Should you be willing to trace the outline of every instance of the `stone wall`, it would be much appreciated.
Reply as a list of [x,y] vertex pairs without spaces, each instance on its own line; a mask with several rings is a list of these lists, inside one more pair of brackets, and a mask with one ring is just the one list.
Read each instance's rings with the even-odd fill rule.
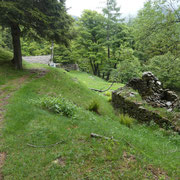
[[50,61],[51,57],[51,55],[43,55],[41,56],[24,56],[22,57],[24,61],[25,59],[25,61],[30,63],[34,63],[47,64],[48,65]]
[[135,90],[139,90],[138,91],[142,98],[143,99],[149,104],[154,107],[163,107],[168,109],[168,111],[171,111],[176,108],[180,109],[180,101],[178,97],[175,92],[171,91],[168,89],[164,89],[161,82],[159,81],[157,77],[156,77],[150,72],[144,72],[141,79],[139,78],[135,78],[129,81],[126,86],[130,87]]
[[115,109],[117,109],[121,111],[122,113],[127,114],[141,122],[145,122],[149,123],[152,121],[153,121],[163,128],[165,127],[167,128],[171,128],[175,131],[177,131],[180,135],[180,129],[173,124],[170,120],[162,116],[156,112],[151,111],[147,109],[142,106],[144,104],[141,102],[134,102],[126,98],[120,89],[117,90],[112,92],[112,103]]
[[66,70],[66,71],[70,71],[74,70],[79,71],[79,67],[78,64],[68,64],[56,63],[56,67],[62,68]]

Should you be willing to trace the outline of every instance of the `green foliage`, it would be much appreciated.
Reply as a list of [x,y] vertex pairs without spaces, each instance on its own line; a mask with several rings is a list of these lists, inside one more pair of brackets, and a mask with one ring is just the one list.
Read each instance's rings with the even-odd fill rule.
[[108,91],[106,91],[105,93],[105,97],[106,96],[110,97],[112,94],[112,92]]
[[70,47],[67,47],[63,45],[55,45],[54,50],[54,62],[66,64],[71,63],[76,63],[77,59],[76,58],[75,51],[77,51],[73,49],[73,44],[72,42]]
[[11,33],[9,28],[2,28],[0,25],[0,47],[5,48],[11,50],[12,50],[12,40]]
[[37,100],[31,100],[32,103],[39,106],[52,112],[57,113],[64,116],[71,117],[75,114],[76,107],[74,107],[76,106],[62,97],[61,96],[57,98],[51,97],[44,97]]
[[133,125],[134,121],[135,120],[127,115],[123,114],[122,114],[120,115],[119,116],[120,123],[126,125],[127,127],[131,127]]
[[20,38],[24,35],[28,35],[30,37],[35,39],[42,38],[48,40],[53,41],[67,45],[69,44],[69,41],[72,37],[70,31],[70,26],[72,25],[73,19],[67,14],[64,0],[59,1],[55,0],[51,1],[51,0],[36,1],[32,0],[27,1],[17,0],[19,1],[0,0],[0,25],[11,28],[11,32],[13,45],[14,54],[13,63],[16,69],[22,69],[22,58]]
[[13,55],[13,54],[5,49],[4,49],[0,47],[0,63],[6,61],[10,61],[12,59]]
[[79,36],[78,37],[75,45],[78,50],[78,54],[81,56],[82,62],[80,60],[80,64],[85,64],[83,61],[88,61],[88,65],[91,72],[92,71],[94,75],[99,75],[100,77],[100,66],[101,66],[103,62],[102,61],[105,57],[106,54],[103,45],[105,38],[105,32],[103,29],[104,22],[105,20],[103,16],[95,11],[87,10],[85,10],[79,20],[78,27]]
[[124,48],[121,50],[121,54],[120,56],[121,62],[118,64],[117,69],[114,69],[111,75],[112,75],[112,78],[117,80],[118,81],[122,83],[126,83],[131,79],[136,77],[140,77],[141,73],[141,66],[139,60],[134,55],[134,51],[130,48]]
[[89,105],[87,109],[90,111],[94,112],[98,114],[99,114],[99,102],[97,100],[93,100]]
[[49,0],[39,1],[35,1],[31,0],[27,1],[21,1],[23,0],[15,1],[1,0],[0,7],[0,17],[1,15],[0,23],[4,26],[11,27],[12,23],[14,25],[22,25],[23,27],[23,34],[27,34],[30,36],[35,37],[40,36],[44,38],[50,38],[51,40],[54,39],[58,42],[62,42],[66,44],[68,43],[69,35],[69,29],[72,22],[72,18],[66,13],[65,3],[64,1],[60,1],[54,0],[53,2]]
[[22,38],[21,40],[22,44],[21,42],[22,50],[22,55],[25,56],[30,56],[45,55],[49,55],[50,53],[50,51],[51,43],[47,41],[41,39],[41,41],[36,41],[30,40],[26,38]]
[[180,35],[180,20],[179,15],[180,5],[177,1],[163,0],[155,0],[151,1],[147,1],[145,4],[143,9],[138,12],[138,16],[135,19],[133,24],[135,41],[136,43],[136,47],[137,53],[139,57],[142,61],[146,61],[151,58],[155,56],[165,54],[169,51],[174,55],[176,55],[180,52],[180,48],[179,44],[180,38],[179,33]]
[[148,64],[146,67],[146,69],[152,71],[159,79],[164,85],[166,87],[172,89],[172,88],[175,89],[180,90],[180,58],[176,57],[172,54],[169,52],[164,55],[156,56],[149,60]]

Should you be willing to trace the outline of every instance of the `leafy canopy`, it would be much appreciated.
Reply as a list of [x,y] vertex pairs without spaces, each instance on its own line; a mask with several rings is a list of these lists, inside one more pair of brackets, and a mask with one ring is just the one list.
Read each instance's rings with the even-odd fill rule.
[[65,2],[65,0],[27,0],[29,1],[21,0],[0,0],[0,25],[4,26],[5,27],[9,27],[13,24],[19,25],[21,28],[22,33],[20,34],[22,35],[26,34],[27,35],[31,35],[34,37],[40,36],[41,37],[52,40],[53,39],[57,41],[57,42],[61,42],[67,44],[70,37],[69,30],[70,26],[69,26],[72,22],[72,18],[66,13]]

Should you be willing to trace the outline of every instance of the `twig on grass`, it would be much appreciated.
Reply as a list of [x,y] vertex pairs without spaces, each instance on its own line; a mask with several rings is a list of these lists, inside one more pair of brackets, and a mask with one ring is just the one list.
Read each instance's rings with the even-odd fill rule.
[[28,146],[35,148],[39,148],[52,147],[60,144],[66,142],[64,141],[60,141],[54,144],[48,145],[36,146],[38,145],[29,144],[27,143]]

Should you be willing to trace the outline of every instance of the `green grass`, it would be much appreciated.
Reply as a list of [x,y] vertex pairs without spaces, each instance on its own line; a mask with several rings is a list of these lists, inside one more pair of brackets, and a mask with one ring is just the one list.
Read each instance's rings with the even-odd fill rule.
[[[76,79],[82,82],[86,85],[87,85],[88,88],[92,88],[102,90],[107,89],[111,84],[111,83],[101,79],[101,78],[98,77],[84,72],[84,73],[76,71],[71,71],[70,74],[74,77],[74,81],[76,81]],[[122,83],[114,83],[114,84],[111,89],[111,90],[115,90],[125,85],[121,84]]]
[[[74,79],[78,76],[83,79],[84,73],[80,76],[80,72],[76,73],[68,73],[60,69],[48,68],[49,70],[45,77],[37,79],[30,76],[28,81],[22,88],[17,91],[11,99],[6,112],[4,123],[0,138],[1,145],[0,152],[7,152],[7,157],[2,170],[5,180],[16,179],[43,179],[73,179],[158,179],[164,179],[168,176],[172,179],[177,179],[180,175],[179,169],[180,163],[179,159],[180,141],[179,135],[159,129],[155,126],[148,127],[144,125],[135,124],[130,128],[121,124],[119,117],[115,116],[115,113],[111,105],[106,99],[94,92],[88,89],[86,83]],[[31,101],[45,96],[58,97],[59,95],[71,102],[78,108],[74,116],[69,118],[43,109],[32,104]],[[95,133],[105,136],[112,137],[120,142],[117,143],[110,140],[96,139],[90,137],[90,133]],[[94,99],[99,105],[99,114],[86,110]],[[34,148],[28,145],[44,146],[60,142],[57,146],[38,148]],[[99,79],[96,86],[94,87],[96,80],[93,80],[93,88],[101,88],[101,80]],[[16,76],[16,70],[9,74]],[[25,67],[30,67],[27,63]]]

